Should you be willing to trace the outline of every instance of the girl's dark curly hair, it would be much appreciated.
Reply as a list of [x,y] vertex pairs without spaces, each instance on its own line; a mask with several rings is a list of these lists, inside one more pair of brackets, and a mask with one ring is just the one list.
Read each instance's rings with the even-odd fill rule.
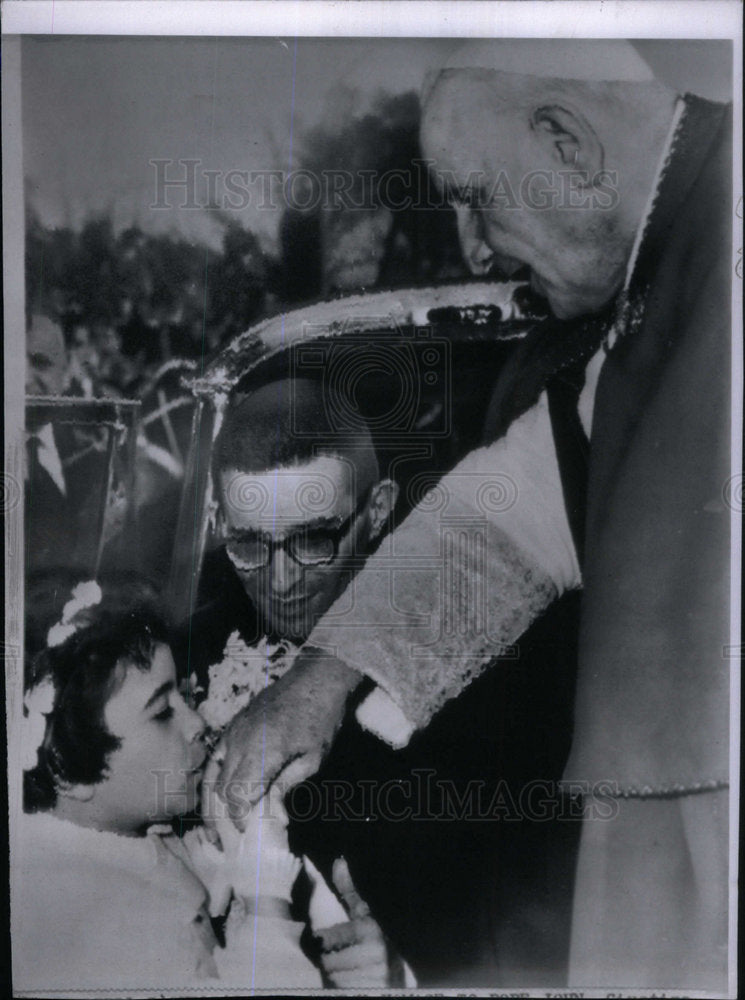
[[50,677],[55,689],[53,710],[46,716],[46,730],[34,768],[24,772],[24,808],[26,812],[46,811],[55,806],[59,784],[95,784],[106,776],[108,755],[120,745],[120,740],[108,731],[104,718],[105,705],[122,683],[127,666],[133,665],[142,670],[149,669],[155,645],[169,642],[168,625],[157,604],[157,594],[146,581],[131,574],[115,574],[100,580],[102,598],[99,604],[80,610],[71,621],[76,630],[60,645],[45,649],[34,658],[27,672],[26,690]]

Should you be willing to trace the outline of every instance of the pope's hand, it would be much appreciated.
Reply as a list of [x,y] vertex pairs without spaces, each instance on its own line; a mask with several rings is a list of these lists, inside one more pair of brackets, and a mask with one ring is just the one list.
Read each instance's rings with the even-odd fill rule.
[[[216,786],[218,795],[228,804],[230,817],[239,829],[244,830],[251,809],[274,782],[281,778],[283,792],[316,772],[329,749],[342,720],[348,695],[360,683],[361,675],[336,658],[306,646],[299,655],[289,672],[258,695],[232,722],[224,737],[220,748],[223,764]],[[204,817],[206,824],[213,825],[208,810]]]

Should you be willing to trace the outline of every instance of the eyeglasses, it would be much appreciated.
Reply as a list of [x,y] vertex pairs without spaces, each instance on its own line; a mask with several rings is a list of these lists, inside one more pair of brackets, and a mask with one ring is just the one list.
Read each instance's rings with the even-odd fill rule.
[[324,523],[300,528],[287,534],[283,538],[275,539],[271,533],[251,530],[229,533],[226,539],[226,549],[228,556],[235,567],[243,571],[254,571],[268,567],[276,549],[284,549],[295,562],[304,567],[326,565],[332,562],[338,554],[340,543],[368,502],[370,491],[365,491],[353,511],[342,521],[337,524]]

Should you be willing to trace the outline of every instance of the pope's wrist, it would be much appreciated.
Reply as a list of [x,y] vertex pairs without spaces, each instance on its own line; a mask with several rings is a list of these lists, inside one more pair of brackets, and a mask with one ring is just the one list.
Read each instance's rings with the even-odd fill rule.
[[334,687],[341,692],[350,693],[356,689],[363,679],[363,675],[358,671],[337,657],[312,644],[306,644],[296,662],[295,667],[298,671],[313,671],[321,668],[325,681],[331,681]]

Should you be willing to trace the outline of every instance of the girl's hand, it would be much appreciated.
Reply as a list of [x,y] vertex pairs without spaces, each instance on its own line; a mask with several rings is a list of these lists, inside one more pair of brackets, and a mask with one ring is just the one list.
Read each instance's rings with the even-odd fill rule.
[[332,878],[348,916],[347,920],[328,927],[316,927],[315,931],[321,946],[321,965],[332,988],[342,989],[357,988],[382,988],[405,985],[402,973],[403,963],[392,953],[380,927],[370,913],[369,907],[359,895],[352,881],[348,866],[344,858],[339,858],[333,863]]
[[247,813],[245,831],[238,830],[229,816],[227,804],[218,795],[219,776],[221,764],[218,752],[206,768],[203,784],[202,807],[205,818],[209,815],[211,827],[201,831],[204,843],[210,840],[211,856],[222,864],[223,878],[231,887],[236,896],[248,901],[260,896],[268,896],[288,900],[302,862],[289,851],[286,828],[288,821],[280,790],[275,786]]

